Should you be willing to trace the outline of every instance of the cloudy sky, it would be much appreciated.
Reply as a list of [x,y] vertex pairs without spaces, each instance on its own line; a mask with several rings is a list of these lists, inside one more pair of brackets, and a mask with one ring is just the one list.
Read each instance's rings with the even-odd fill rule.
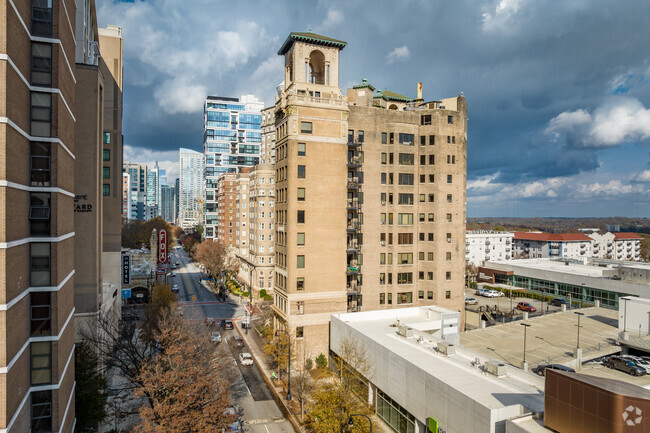
[[124,2],[97,0],[99,23],[119,25],[124,28],[124,114],[125,160],[151,163],[158,160],[170,179],[177,177],[178,147],[202,150],[202,105],[206,95],[236,96],[253,93],[271,106],[276,85],[283,79],[282,59],[275,54],[290,31],[312,31],[349,42],[341,55],[341,87],[346,88],[367,78],[374,86],[414,97],[417,82],[423,82],[424,99],[436,99],[464,94],[469,105],[467,216],[650,216],[650,2],[646,0],[452,0],[299,1],[165,0]]

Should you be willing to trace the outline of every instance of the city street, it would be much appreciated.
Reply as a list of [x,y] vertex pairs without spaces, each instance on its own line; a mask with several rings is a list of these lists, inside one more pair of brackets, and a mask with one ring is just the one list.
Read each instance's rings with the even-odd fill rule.
[[221,333],[222,339],[219,348],[224,357],[223,375],[233,380],[230,389],[234,406],[243,411],[244,431],[254,433],[273,433],[294,432],[293,426],[283,416],[272,397],[271,391],[264,380],[260,371],[256,364],[249,366],[242,366],[239,361],[239,353],[250,351],[245,347],[238,347],[233,337],[238,336],[237,330],[223,330],[218,323],[223,319],[239,320],[245,315],[244,300],[240,306],[237,299],[231,296],[224,302],[217,300],[217,296],[202,285],[200,281],[203,276],[199,269],[189,258],[182,248],[173,248],[171,263],[180,263],[173,271],[177,275],[168,279],[170,285],[177,284],[180,292],[175,295],[183,311],[184,320],[203,322],[206,318],[215,319],[217,323],[210,329]]

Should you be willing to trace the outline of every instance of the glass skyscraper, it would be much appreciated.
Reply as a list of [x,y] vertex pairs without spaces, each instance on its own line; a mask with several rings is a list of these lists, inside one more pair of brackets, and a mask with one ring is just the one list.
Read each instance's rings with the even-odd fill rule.
[[205,100],[204,114],[205,195],[204,218],[205,229],[204,234],[205,238],[215,239],[217,235],[217,180],[220,175],[226,173],[239,173],[259,163],[262,137],[261,123],[262,119],[261,111],[264,107],[262,102],[252,95],[246,95],[238,98],[210,96]]
[[204,191],[204,157],[202,153],[184,148],[180,148],[179,169],[178,196],[179,207],[178,214],[179,225],[185,230],[190,229],[197,225],[202,224],[203,203]]

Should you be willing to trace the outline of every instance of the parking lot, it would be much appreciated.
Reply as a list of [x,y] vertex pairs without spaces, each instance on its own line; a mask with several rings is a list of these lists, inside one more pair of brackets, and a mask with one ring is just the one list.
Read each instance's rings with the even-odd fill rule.
[[504,296],[490,298],[475,294],[476,289],[465,289],[465,296],[474,298],[478,300],[478,305],[466,305],[466,308],[470,311],[477,311],[480,306],[488,306],[492,309],[496,305],[500,311],[506,313],[515,310],[516,314],[523,315],[523,311],[517,310],[516,307],[519,302],[528,302],[538,310],[534,313],[529,313],[529,317],[561,311],[561,307],[554,306],[542,301],[524,297],[519,297],[515,296],[511,298]]
[[633,376],[624,372],[608,368],[601,364],[588,364],[583,366],[576,372],[610,379],[619,380],[641,386],[650,388],[650,375],[638,376]]

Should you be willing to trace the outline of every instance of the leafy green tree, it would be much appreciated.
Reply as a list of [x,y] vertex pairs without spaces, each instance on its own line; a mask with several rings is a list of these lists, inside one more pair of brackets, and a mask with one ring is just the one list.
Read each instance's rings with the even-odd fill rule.
[[86,431],[89,429],[96,430],[98,424],[104,420],[106,416],[106,403],[107,399],[106,388],[106,376],[99,371],[98,356],[90,345],[86,342],[82,342],[76,346],[75,353],[75,378],[76,382],[75,397],[75,410],[77,421],[75,431],[79,432]]

